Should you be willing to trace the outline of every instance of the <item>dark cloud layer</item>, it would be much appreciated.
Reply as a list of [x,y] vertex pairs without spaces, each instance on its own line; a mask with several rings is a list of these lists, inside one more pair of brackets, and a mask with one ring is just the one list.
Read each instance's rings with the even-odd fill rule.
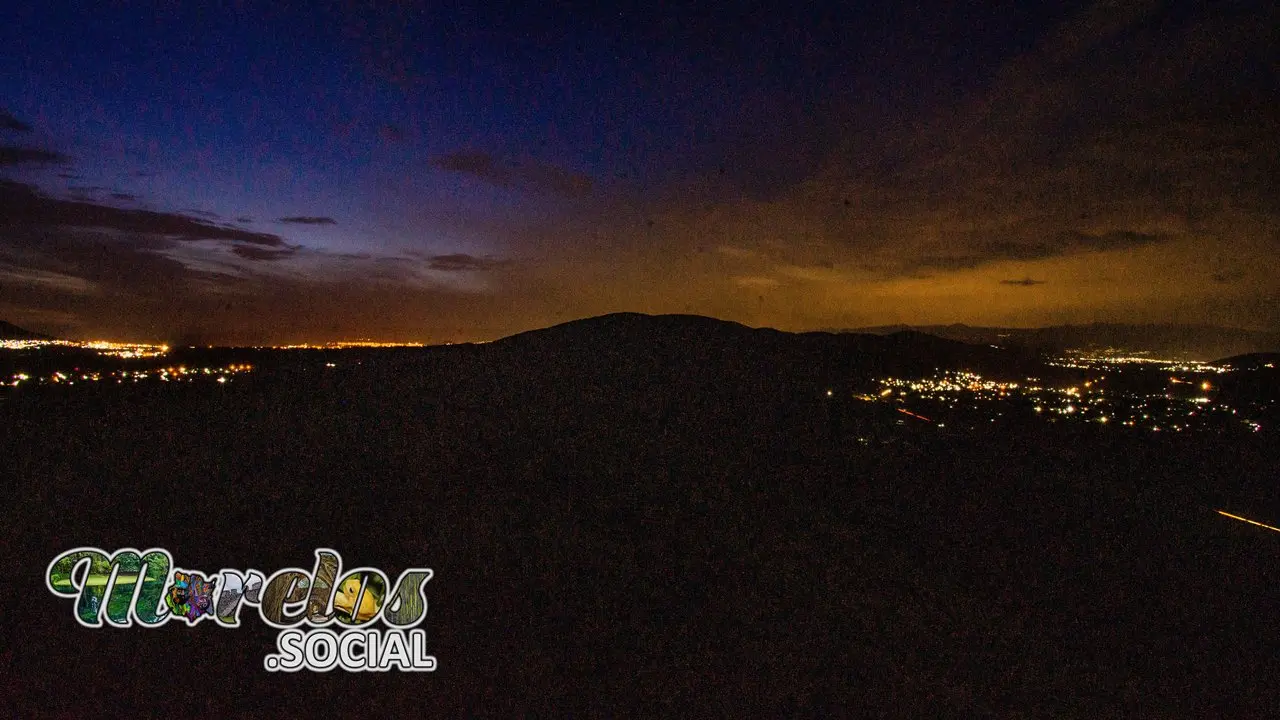
[[264,248],[259,246],[238,244],[232,247],[232,252],[238,257],[254,261],[270,261],[281,260],[290,257],[295,253],[296,249],[291,247],[282,249],[268,248]]
[[481,152],[456,152],[437,157],[433,161],[434,166],[444,171],[468,175],[505,189],[516,189],[574,197],[586,195],[592,190],[592,182],[589,177],[549,164],[532,161],[503,161],[490,154]]
[[503,265],[505,261],[494,259],[477,257],[468,254],[456,253],[455,254],[437,255],[428,258],[428,267],[433,270],[448,272],[470,272],[490,270]]
[[8,145],[0,146],[0,167],[13,166],[28,164],[64,164],[71,160],[67,156],[57,152],[34,148]]
[[[1105,232],[1093,234],[1075,230],[1058,232],[1049,238],[1022,228],[1005,228],[995,231],[987,231],[951,238],[948,244],[960,251],[954,254],[936,254],[924,253],[906,256],[900,266],[900,273],[913,276],[923,269],[963,270],[1003,261],[1033,261],[1080,253],[1120,250],[1171,240],[1174,236],[1130,231]],[[1000,239],[985,239],[982,235],[997,235]]]
[[8,228],[51,228],[105,230],[147,236],[174,238],[181,240],[218,240],[233,241],[268,247],[280,247],[285,243],[280,236],[211,224],[199,219],[177,214],[144,210],[122,209],[90,202],[52,198],[38,192],[33,186],[7,181],[0,181],[0,226]]
[[0,130],[6,130],[27,133],[32,132],[33,127],[29,124],[20,120],[9,112],[4,110],[0,110]]
[[337,221],[331,217],[317,216],[292,216],[279,218],[279,222],[290,224],[313,225],[336,225]]
[[999,282],[1002,284],[1007,285],[1029,287],[1045,284],[1046,281],[1028,278],[1016,279],[1004,279]]

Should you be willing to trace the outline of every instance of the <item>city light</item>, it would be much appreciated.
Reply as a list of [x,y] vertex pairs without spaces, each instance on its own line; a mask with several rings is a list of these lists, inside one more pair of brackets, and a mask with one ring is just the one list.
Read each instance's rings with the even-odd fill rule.
[[[941,427],[975,429],[981,425],[1020,423],[1085,423],[1108,432],[1261,432],[1269,410],[1263,403],[1212,391],[1222,386],[1196,375],[1229,371],[1203,364],[1106,356],[1057,358],[1051,364],[1078,368],[1087,358],[1089,373],[1070,372],[1054,381],[1039,377],[991,378],[969,370],[940,370],[927,377],[882,377],[871,387],[836,393],[835,388],[822,388],[821,394],[835,403],[838,396],[890,405],[904,415]],[[170,385],[208,381],[224,386],[256,368],[248,362],[206,363],[184,354],[185,362],[164,361],[170,347],[134,343],[12,340],[0,342],[0,348],[50,354],[39,359],[39,373],[30,367],[0,377],[0,390],[44,385],[75,389],[96,384],[130,385],[148,382]],[[419,344],[356,342],[282,346],[285,350],[422,347]],[[84,355],[56,353],[70,348],[109,357],[118,365],[113,368],[83,368]],[[332,378],[340,364],[327,356],[314,362]],[[1156,384],[1127,382],[1136,373],[1148,378],[1154,371]],[[362,364],[358,358],[350,367]],[[60,368],[58,358],[66,357]]]
[[122,343],[99,340],[89,341],[55,340],[9,340],[0,340],[0,350],[8,350],[21,351],[64,348],[91,350],[102,356],[130,359],[159,357],[169,352],[170,346],[138,343]]
[[[944,371],[931,377],[911,378],[888,377],[877,380],[881,388],[872,395],[856,395],[866,401],[905,405],[912,412],[941,419],[953,418],[976,429],[977,423],[1016,422],[1020,418],[1046,422],[1085,422],[1123,432],[1132,427],[1136,431],[1237,431],[1261,432],[1263,425],[1249,415],[1267,411],[1263,406],[1238,398],[1191,396],[1175,391],[1126,382],[1126,373],[1103,384],[1106,374],[1055,387],[1030,376],[1022,382],[989,379],[968,371]],[[1205,393],[1215,385],[1200,378],[1170,376],[1174,385],[1189,385]],[[1206,365],[1198,367],[1202,372],[1218,372]]]
[[61,371],[55,371],[44,376],[34,376],[25,372],[12,375],[6,385],[13,387],[18,387],[24,384],[41,385],[74,385],[78,383],[96,383],[113,381],[117,384],[134,383],[153,380],[164,382],[191,382],[217,376],[214,380],[222,385],[230,381],[231,377],[253,371],[253,366],[245,362],[221,366],[199,367],[189,368],[185,366],[134,370],[122,369],[111,371],[94,371],[71,374]]
[[368,348],[372,349],[381,348],[417,348],[428,347],[427,343],[413,342],[387,342],[365,341],[337,341],[333,342],[313,344],[309,343],[272,346],[254,346],[259,349],[264,348],[278,350],[338,350]]

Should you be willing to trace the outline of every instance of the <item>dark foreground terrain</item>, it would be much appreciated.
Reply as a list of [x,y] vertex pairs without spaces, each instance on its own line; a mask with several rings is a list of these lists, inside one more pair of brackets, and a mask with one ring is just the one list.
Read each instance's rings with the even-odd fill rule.
[[[1219,508],[1280,525],[1274,488],[1280,464],[1274,433],[1178,435],[1103,432],[1099,427],[1012,423],[962,433],[915,426],[846,396],[877,372],[1000,362],[986,350],[904,336],[876,340],[786,335],[693,319],[623,316],[575,324],[487,344],[378,355],[330,371],[262,373],[227,385],[50,388],[10,393],[0,403],[4,487],[2,703],[19,717],[135,716],[310,717],[366,712],[379,717],[497,715],[757,715],[1270,716],[1280,705],[1280,534],[1224,518]],[[311,567],[317,546],[339,549],[348,567],[433,567],[426,629],[440,668],[433,674],[266,673],[261,666],[277,635],[249,611],[238,630],[173,622],[154,630],[79,627],[67,601],[45,590],[44,569],[60,552],[79,546],[167,548],[186,569]]]

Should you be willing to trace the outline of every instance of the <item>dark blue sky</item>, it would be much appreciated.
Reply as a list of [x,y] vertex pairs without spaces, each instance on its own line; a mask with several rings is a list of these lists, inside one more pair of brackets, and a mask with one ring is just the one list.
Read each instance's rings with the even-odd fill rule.
[[[1275,67],[1266,63],[1270,10],[1226,3],[1211,13],[1191,3],[951,3],[915,6],[887,2],[804,5],[477,4],[351,3],[172,3],[160,10],[129,3],[28,3],[0,10],[0,106],[12,121],[3,133],[6,236],[0,236],[0,315],[57,332],[252,340],[365,335],[440,340],[485,336],[611,310],[690,311],[794,329],[896,321],[1028,324],[1096,319],[1195,320],[1273,327],[1279,313],[1249,261],[1276,241],[1269,165],[1255,156],[1273,151]],[[1170,286],[1207,242],[1215,243],[1194,292]]]

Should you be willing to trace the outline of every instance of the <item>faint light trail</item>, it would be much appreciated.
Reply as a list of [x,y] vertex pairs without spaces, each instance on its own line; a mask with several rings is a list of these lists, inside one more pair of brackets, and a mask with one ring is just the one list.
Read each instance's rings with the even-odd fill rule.
[[926,417],[917,414],[902,408],[898,408],[897,410],[902,413],[915,418],[925,421],[932,422],[932,420]]
[[1271,526],[1226,512],[1221,510],[1217,510],[1218,513],[1224,516],[1241,521],[1277,532],[1280,532],[1280,528]]

